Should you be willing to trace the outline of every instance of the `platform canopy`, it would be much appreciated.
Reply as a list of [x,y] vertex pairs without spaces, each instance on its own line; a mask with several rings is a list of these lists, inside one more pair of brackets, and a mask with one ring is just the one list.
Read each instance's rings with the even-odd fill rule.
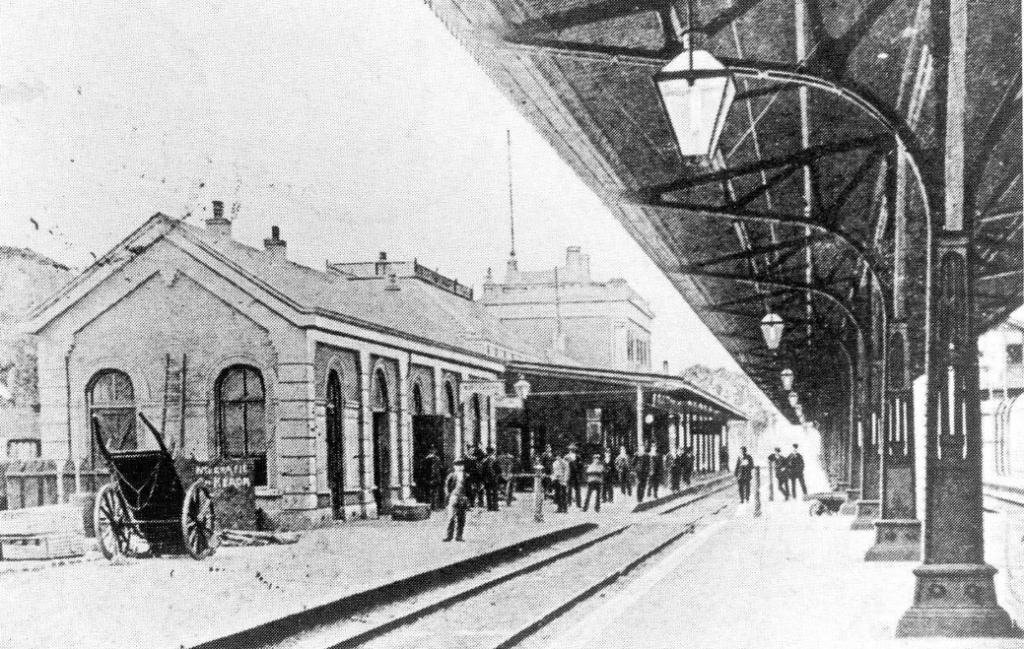
[[[430,0],[431,7],[517,107],[604,202],[748,374],[793,422],[799,418],[779,375],[789,367],[808,420],[824,414],[851,392],[843,357],[856,358],[858,346],[880,346],[885,322],[906,321],[908,371],[913,377],[924,372],[926,259],[943,197],[927,190],[944,182],[942,110],[947,89],[934,81],[936,61],[943,61],[950,40],[936,31],[927,0]],[[1020,2],[979,0],[967,3],[966,109],[963,119],[966,212],[974,216],[977,332],[1000,323],[1022,301],[1021,77]],[[720,133],[707,132],[682,147],[654,77],[686,50],[710,53],[734,85]],[[758,326],[770,312],[782,317],[785,328],[779,350],[769,351]],[[671,98],[678,114],[709,112],[704,96],[689,105]],[[685,155],[709,144],[709,155]],[[707,93],[730,94],[721,83]]]

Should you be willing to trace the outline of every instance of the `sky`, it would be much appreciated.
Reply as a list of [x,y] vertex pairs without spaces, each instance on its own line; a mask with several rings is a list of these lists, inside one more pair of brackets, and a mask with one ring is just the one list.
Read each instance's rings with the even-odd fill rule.
[[578,244],[590,257],[595,279],[623,277],[652,304],[656,316],[652,338],[654,367],[669,359],[673,371],[693,363],[737,367],[672,286],[602,204],[512,106],[424,4],[417,0],[245,3],[133,1],[135,2],[3,2],[0,43],[0,244],[29,248],[82,269],[158,211],[201,224],[215,198],[226,202],[237,239],[256,246],[279,224],[291,259],[318,269],[329,261],[368,261],[384,250],[391,259],[413,259],[478,288],[490,266],[501,279],[510,248],[506,131],[510,132],[517,256],[521,269],[547,269],[564,262],[565,247]]

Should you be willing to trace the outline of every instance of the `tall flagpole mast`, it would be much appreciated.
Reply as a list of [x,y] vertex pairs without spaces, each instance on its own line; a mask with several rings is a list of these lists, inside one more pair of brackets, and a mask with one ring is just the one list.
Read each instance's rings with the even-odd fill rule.
[[510,130],[507,129],[506,133],[507,137],[507,156],[508,176],[509,198],[510,220],[510,232],[511,248],[510,257],[515,259],[515,242],[514,219],[513,185],[512,178],[511,147],[511,141]]

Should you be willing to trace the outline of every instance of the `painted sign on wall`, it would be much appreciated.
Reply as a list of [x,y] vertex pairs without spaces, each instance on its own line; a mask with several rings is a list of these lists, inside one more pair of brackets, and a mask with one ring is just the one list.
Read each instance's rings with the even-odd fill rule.
[[257,530],[256,501],[254,483],[254,460],[243,458],[226,458],[204,463],[193,459],[180,459],[176,461],[176,466],[186,490],[195,480],[203,480],[210,490],[214,502],[218,529],[226,529]]

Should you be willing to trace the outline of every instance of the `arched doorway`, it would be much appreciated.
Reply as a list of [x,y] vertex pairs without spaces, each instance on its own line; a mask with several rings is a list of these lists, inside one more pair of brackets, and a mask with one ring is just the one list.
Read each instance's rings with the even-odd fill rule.
[[442,450],[444,425],[447,418],[440,415],[428,414],[421,385],[418,381],[413,384],[411,410],[413,445],[412,450],[413,490],[414,496],[419,502],[430,503],[430,487],[431,472],[436,469],[432,463],[428,463],[426,459],[433,449],[443,464],[444,455]]
[[374,469],[374,493],[378,514],[390,512],[391,500],[391,449],[390,402],[388,385],[384,372],[378,368],[374,376],[373,409],[372,421],[373,431],[372,441],[373,445]]
[[444,385],[444,402],[446,419],[443,428],[442,459],[446,472],[451,469],[452,464],[459,453],[457,446],[456,423],[459,414],[457,398],[454,386],[451,381],[446,381]]
[[472,430],[470,437],[475,450],[483,445],[483,433],[481,403],[480,398],[478,394],[473,394],[470,400],[470,414]]
[[326,434],[327,456],[327,477],[334,517],[338,519],[345,519],[344,500],[344,447],[343,424],[344,411],[341,381],[337,371],[331,370],[328,375],[326,395]]

